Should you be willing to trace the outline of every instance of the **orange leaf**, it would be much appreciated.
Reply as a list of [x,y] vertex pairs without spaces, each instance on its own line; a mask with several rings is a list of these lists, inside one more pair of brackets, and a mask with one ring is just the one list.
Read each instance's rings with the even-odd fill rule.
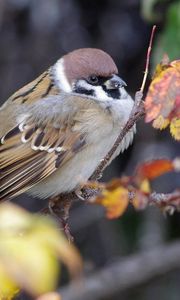
[[97,196],[95,203],[97,203],[103,205],[106,209],[106,214],[107,218],[111,219],[116,218],[122,215],[125,211],[127,207],[129,202],[128,197],[128,191],[126,188],[122,187],[119,187],[111,191],[105,190],[101,193],[103,194],[98,197]]
[[123,186],[125,189],[126,187],[129,183],[130,179],[131,178],[127,176],[123,176],[120,178],[115,178],[111,180],[111,181],[106,184],[106,188],[108,191],[112,191],[121,186]]
[[170,130],[171,134],[176,140],[180,141],[180,119],[176,118],[173,118],[171,121],[170,126]]
[[146,162],[142,164],[138,167],[136,172],[137,178],[142,180],[144,178],[150,179],[151,180],[173,170],[174,170],[173,162],[167,159],[159,159],[147,162]]

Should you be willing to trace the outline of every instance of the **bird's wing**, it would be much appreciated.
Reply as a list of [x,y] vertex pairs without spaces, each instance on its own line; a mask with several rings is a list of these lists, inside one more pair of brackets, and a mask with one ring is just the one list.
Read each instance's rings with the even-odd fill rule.
[[51,68],[50,68],[34,80],[26,85],[24,86],[13,94],[8,100],[8,102],[12,102],[14,104],[25,104],[23,103],[29,104],[33,103],[39,100],[40,99],[47,97],[45,96],[55,95],[59,94],[59,90],[56,86],[51,78]]
[[55,122],[53,118],[49,121],[40,123],[37,119],[27,118],[27,119],[8,131],[0,140],[0,199],[9,199],[26,191],[39,182],[54,172],[77,153],[80,150],[86,145],[85,134],[83,134],[78,131],[73,131],[72,126],[67,119],[63,124]]

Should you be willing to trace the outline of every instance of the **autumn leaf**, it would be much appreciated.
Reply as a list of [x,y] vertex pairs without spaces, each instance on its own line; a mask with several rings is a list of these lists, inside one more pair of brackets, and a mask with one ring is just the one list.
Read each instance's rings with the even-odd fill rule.
[[180,158],[178,157],[173,160],[167,159],[158,159],[141,163],[131,175],[132,176],[123,176],[120,178],[116,178],[107,183],[92,181],[92,182],[89,181],[87,185],[88,188],[92,187],[97,189],[98,187],[99,194],[93,197],[88,202],[94,204],[99,204],[105,207],[106,213],[107,218],[111,219],[119,217],[124,213],[127,208],[129,202],[133,205],[135,209],[140,210],[144,209],[149,203],[150,196],[153,194],[151,188],[151,180],[152,180],[168,172],[174,171],[175,172],[180,172]]
[[106,190],[108,189],[103,190],[101,195],[96,198],[95,203],[100,204],[104,206],[106,210],[106,214],[107,218],[111,219],[119,217],[124,213],[127,208],[129,202],[128,197],[128,191],[126,188],[119,186],[121,187],[118,187],[113,190]]
[[19,291],[18,285],[14,282],[9,275],[6,270],[4,265],[0,263],[0,299],[11,299],[15,297],[15,296]]
[[140,184],[139,190],[143,192],[144,193],[150,193],[151,189],[150,187],[150,183],[148,179],[143,179],[141,183]]
[[179,119],[177,118],[173,118],[170,125],[170,130],[171,134],[176,140],[180,141],[180,117]]
[[161,115],[157,117],[153,122],[153,126],[154,128],[162,130],[163,129],[168,128],[166,127],[170,124],[170,120],[167,118],[165,118]]
[[149,122],[155,119],[161,115],[165,118],[168,118],[171,112],[174,110],[176,101],[179,101],[180,95],[180,60],[168,64],[164,64],[158,65],[158,71],[155,72],[156,75],[150,85],[145,101],[146,118],[146,122]]
[[170,131],[172,135],[176,140],[180,140],[179,126],[180,112],[180,60],[173,61],[168,63],[167,58],[163,62],[157,65],[154,77],[150,85],[145,101],[145,110],[146,114],[145,121],[149,122],[153,121],[153,127],[159,129],[165,129],[170,123]]
[[[13,289],[12,286],[26,290],[30,295],[37,296],[55,290],[58,281],[59,267],[58,258],[60,258],[67,266],[72,274],[79,272],[82,265],[80,256],[74,246],[73,246],[68,242],[52,219],[48,217],[30,214],[23,209],[12,204],[4,203],[0,205],[0,265],[4,271],[8,276],[6,280],[8,283],[1,286],[1,290],[4,290],[4,294],[11,293]],[[1,277],[6,278],[6,277],[1,275]],[[2,285],[3,280],[1,280],[1,285]]]
[[136,174],[135,176],[137,181],[141,181],[141,183],[144,178],[151,180],[162,175],[166,173],[174,170],[174,166],[173,161],[166,159],[156,159],[158,160],[154,160],[146,162],[145,162],[139,165],[135,173]]

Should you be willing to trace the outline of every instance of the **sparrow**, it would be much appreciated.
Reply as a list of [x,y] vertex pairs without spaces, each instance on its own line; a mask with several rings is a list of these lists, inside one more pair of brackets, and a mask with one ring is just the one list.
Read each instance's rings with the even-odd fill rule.
[[[37,197],[44,198],[56,196],[60,194],[75,191],[83,182],[87,181],[112,147],[121,130],[129,118],[134,102],[125,89],[126,84],[118,75],[118,69],[110,55],[100,49],[90,48],[84,48],[75,50],[61,57],[56,63],[34,80],[13,94],[0,108],[0,200],[10,199],[25,192]],[[124,138],[112,159],[127,148],[133,139],[135,128],[134,126]]]

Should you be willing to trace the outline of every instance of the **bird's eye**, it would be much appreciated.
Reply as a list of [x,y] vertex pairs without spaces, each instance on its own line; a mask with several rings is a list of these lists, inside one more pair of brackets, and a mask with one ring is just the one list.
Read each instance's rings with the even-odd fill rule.
[[97,76],[93,75],[89,77],[87,81],[89,81],[87,82],[93,85],[96,85],[97,84],[99,80]]

